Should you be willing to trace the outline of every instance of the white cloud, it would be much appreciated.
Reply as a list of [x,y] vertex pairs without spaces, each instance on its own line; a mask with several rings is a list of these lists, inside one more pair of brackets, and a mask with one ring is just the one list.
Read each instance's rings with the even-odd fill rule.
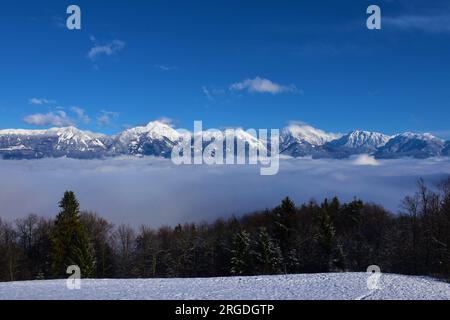
[[85,124],[89,124],[91,121],[90,117],[86,114],[85,110],[79,107],[72,107],[71,110],[74,114],[75,113],[78,119],[79,120],[83,123]]
[[103,110],[96,120],[97,120],[97,125],[101,127],[108,126],[109,126],[112,124],[113,120],[119,116],[120,115],[116,112],[107,111]]
[[417,15],[401,15],[403,16],[391,17],[386,17],[382,19],[382,23],[385,25],[397,28],[403,30],[419,30],[424,32],[433,33],[450,33],[450,15],[437,15],[433,16]]
[[353,160],[353,164],[355,165],[364,166],[377,166],[380,164],[379,161],[374,158],[374,157],[367,154],[363,154],[358,156]]
[[55,112],[50,112],[46,114],[42,114],[40,113],[26,116],[23,121],[28,124],[38,126],[51,126],[60,127],[71,126],[75,123],[69,118],[65,112],[60,110]]
[[269,93],[273,95],[286,92],[293,92],[298,90],[294,85],[282,85],[275,83],[270,80],[259,77],[252,79],[247,79],[241,82],[234,83],[230,86],[230,90],[241,91],[246,91],[254,93]]
[[125,48],[125,42],[116,39],[108,43],[103,44],[99,44],[95,38],[95,37],[91,36],[91,38],[90,38],[94,45],[90,50],[87,55],[87,57],[91,60],[95,60],[98,58],[103,55],[108,56],[116,55],[117,54]]
[[56,101],[47,99],[41,98],[30,98],[29,101],[30,104],[35,105],[39,105],[54,104],[55,102]]
[[[70,110],[74,115],[74,119],[68,116],[64,109],[66,109],[62,106],[53,106],[53,110],[45,114],[40,113],[29,115],[23,118],[23,121],[28,124],[39,126],[53,126],[60,127],[76,125],[77,122],[80,122],[84,124],[88,124],[91,122],[91,118],[89,117],[84,109],[77,106],[71,107]],[[31,98],[28,103],[35,105],[54,105],[56,102],[52,100],[40,98]]]

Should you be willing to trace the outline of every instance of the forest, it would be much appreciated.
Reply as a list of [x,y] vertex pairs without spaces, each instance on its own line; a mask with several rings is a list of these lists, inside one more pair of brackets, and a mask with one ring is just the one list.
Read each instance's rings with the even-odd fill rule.
[[0,281],[11,281],[67,278],[66,270],[69,265],[80,266],[83,278],[154,278],[240,276],[354,271],[363,272],[371,265],[378,265],[384,273],[427,275],[449,280],[450,276],[450,177],[437,185],[429,186],[422,180],[418,181],[417,192],[403,200],[400,213],[391,213],[379,205],[357,199],[343,204],[338,198],[326,199],[320,203],[313,200],[297,206],[287,197],[275,208],[211,222],[161,227],[157,229],[144,225],[138,228],[122,225],[115,226],[95,213],[87,211],[80,211],[80,205],[73,192],[67,190],[59,203],[60,213],[54,218],[45,218],[32,214],[25,218],[10,222],[0,220]]

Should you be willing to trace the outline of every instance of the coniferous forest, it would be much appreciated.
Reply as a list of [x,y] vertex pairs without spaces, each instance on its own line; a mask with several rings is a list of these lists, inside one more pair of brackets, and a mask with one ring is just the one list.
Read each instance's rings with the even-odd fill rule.
[[115,226],[94,212],[82,211],[74,193],[67,191],[59,203],[60,213],[53,219],[44,218],[33,214],[13,222],[0,221],[0,281],[67,278],[66,270],[69,265],[79,265],[83,278],[128,278],[236,276],[355,271],[365,271],[369,265],[380,265],[382,272],[434,276],[450,280],[450,177],[437,186],[428,186],[420,179],[416,193],[404,199],[400,213],[390,213],[381,206],[356,200],[343,204],[338,198],[326,199],[322,202],[311,201],[297,206],[288,197],[276,208],[246,215],[238,218],[220,219],[212,223],[189,224],[154,229],[149,226],[134,228],[127,225]]

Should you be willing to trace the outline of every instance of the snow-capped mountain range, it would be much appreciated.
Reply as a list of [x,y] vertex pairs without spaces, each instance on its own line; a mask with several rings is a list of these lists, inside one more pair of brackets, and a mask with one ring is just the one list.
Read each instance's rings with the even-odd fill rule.
[[[0,130],[0,158],[7,159],[35,159],[51,157],[65,157],[83,159],[90,159],[125,155],[170,157],[172,148],[178,144],[186,133],[175,129],[169,125],[159,121],[153,121],[147,125],[128,129],[114,136],[99,134],[80,130],[74,127],[54,128],[46,130]],[[345,135],[326,132],[304,124],[292,124],[280,131],[280,152],[285,155],[295,157],[330,158],[346,158],[353,155],[362,154],[370,154],[378,158],[388,159],[404,157],[425,158],[440,156],[450,156],[450,141],[445,141],[430,134],[406,133],[390,136],[381,133],[355,130]],[[236,143],[244,143],[261,148],[265,147],[265,142],[259,140],[242,129],[235,129],[235,135]],[[214,133],[206,131],[201,133],[207,142],[214,138]],[[204,141],[203,148],[207,148],[209,143]]]

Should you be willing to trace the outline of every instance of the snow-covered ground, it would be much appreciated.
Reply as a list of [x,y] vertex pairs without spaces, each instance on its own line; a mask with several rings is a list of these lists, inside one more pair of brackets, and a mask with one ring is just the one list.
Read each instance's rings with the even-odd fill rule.
[[381,289],[369,290],[367,285],[368,273],[335,273],[333,274],[306,274],[282,276],[239,277],[227,278],[189,279],[144,279],[122,280],[82,280],[82,286],[80,290],[71,290],[67,289],[65,280],[0,283],[0,299],[7,300],[16,299],[37,300],[87,300],[176,300],[180,299],[193,300],[304,300],[317,299],[321,300],[334,299],[342,300],[369,299],[429,299],[450,300],[450,284],[429,278],[386,274],[382,275],[378,284]]

